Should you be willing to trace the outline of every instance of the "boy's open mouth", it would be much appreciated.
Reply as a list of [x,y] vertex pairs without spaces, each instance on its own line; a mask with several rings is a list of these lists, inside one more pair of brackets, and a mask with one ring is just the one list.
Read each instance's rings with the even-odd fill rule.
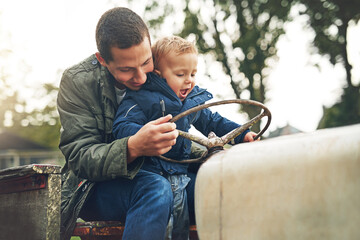
[[179,91],[180,95],[180,98],[185,98],[187,94],[189,89],[183,89]]

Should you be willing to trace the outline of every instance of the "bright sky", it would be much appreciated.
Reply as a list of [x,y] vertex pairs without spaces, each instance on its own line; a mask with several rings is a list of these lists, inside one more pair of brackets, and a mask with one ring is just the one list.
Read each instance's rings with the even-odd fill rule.
[[[80,61],[96,51],[95,38],[95,27],[99,18],[105,11],[114,6],[103,1],[91,0],[67,0],[57,1],[35,0],[13,0],[0,2],[0,64],[6,67],[6,73],[14,87],[21,90],[24,98],[38,106],[32,87],[45,83],[59,84],[61,73],[66,68]],[[314,67],[314,60],[323,59],[318,56],[310,57],[308,48],[312,37],[311,33],[304,31],[302,27],[304,20],[299,18],[294,22],[286,25],[286,35],[279,41],[279,61],[271,72],[269,80],[267,96],[269,100],[266,104],[273,114],[273,118],[270,130],[283,126],[288,123],[305,132],[314,131],[322,115],[322,105],[331,106],[340,96],[342,87],[345,83],[345,72],[342,66],[333,66],[324,59],[320,63],[320,68]],[[360,71],[359,67],[360,55],[360,46],[354,42],[360,38],[360,24],[350,29],[349,38],[350,60],[354,68],[353,73],[356,80],[360,81]],[[201,60],[199,64],[198,85],[206,88],[215,95],[220,95],[224,99],[234,98],[230,85],[217,82],[204,82],[201,76],[205,69]],[[242,122],[241,116],[235,114],[228,116],[229,112],[237,112],[237,106],[232,106],[221,109],[218,107],[213,109],[235,121]],[[11,52],[3,51],[11,48]],[[214,66],[215,71],[220,70]]]

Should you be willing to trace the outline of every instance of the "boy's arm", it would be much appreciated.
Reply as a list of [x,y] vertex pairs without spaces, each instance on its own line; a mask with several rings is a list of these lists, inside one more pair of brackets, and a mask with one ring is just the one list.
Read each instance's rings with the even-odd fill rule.
[[[199,116],[197,120],[193,123],[194,127],[206,136],[207,136],[209,132],[213,132],[219,137],[223,136],[234,129],[239,127],[242,126],[238,124],[223,117],[218,113],[216,112],[212,112],[208,109],[204,109],[199,112]],[[250,136],[250,135],[245,140],[245,136],[250,132],[248,129],[242,133],[237,137],[234,140],[236,144],[244,142],[249,140]]]
[[116,139],[120,139],[126,137],[131,136],[135,134],[148,122],[146,117],[142,110],[136,103],[136,102],[131,99],[124,99],[120,105],[117,111],[113,124],[113,134]]

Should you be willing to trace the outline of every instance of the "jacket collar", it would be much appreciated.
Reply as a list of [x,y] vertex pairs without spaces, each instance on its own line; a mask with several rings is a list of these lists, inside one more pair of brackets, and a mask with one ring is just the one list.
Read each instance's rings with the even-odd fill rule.
[[[115,79],[110,73],[106,67],[101,66],[101,75],[100,80],[100,85],[102,89],[102,95],[108,98],[112,101],[114,106],[116,107],[118,106],[116,98],[115,85]],[[101,82],[102,81],[103,79],[103,82]]]
[[181,102],[180,100],[175,93],[169,86],[164,78],[162,78],[156,74],[152,72],[151,72],[147,74],[147,80],[141,89],[152,91],[158,91],[162,92],[165,96],[172,100]]

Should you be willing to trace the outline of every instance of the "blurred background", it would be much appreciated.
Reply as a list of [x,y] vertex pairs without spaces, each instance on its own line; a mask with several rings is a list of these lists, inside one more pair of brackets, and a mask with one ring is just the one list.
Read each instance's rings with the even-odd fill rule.
[[[148,25],[153,42],[165,35],[179,35],[196,43],[200,53],[197,80],[197,84],[213,93],[214,101],[233,98],[250,99],[262,102],[269,108],[273,115],[272,125],[264,136],[268,138],[281,135],[360,123],[360,0],[234,0],[227,1],[205,0],[168,1],[156,0],[127,1],[71,0],[53,1],[39,0],[13,0],[0,2],[0,168],[38,162],[56,163],[63,160],[58,150],[60,124],[56,107],[57,92],[62,73],[67,68],[96,52],[95,29],[98,20],[105,11],[116,6],[128,7],[138,13]],[[258,114],[260,110],[247,106],[228,105],[212,109],[235,121],[242,123]],[[258,125],[253,126],[252,131],[258,131],[264,124],[266,119]]]

